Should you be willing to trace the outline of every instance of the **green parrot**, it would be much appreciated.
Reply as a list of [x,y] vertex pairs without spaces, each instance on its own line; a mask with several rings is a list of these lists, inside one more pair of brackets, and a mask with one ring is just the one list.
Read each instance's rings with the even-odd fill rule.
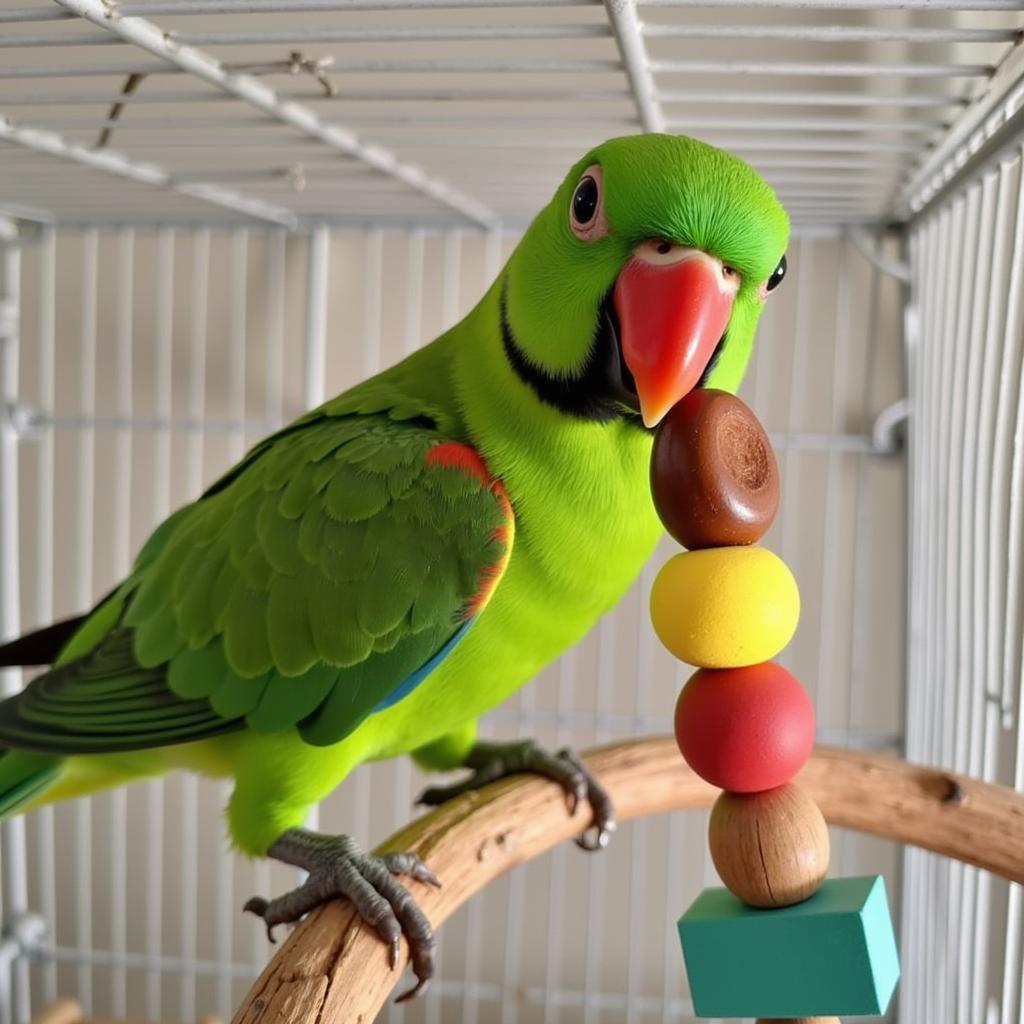
[[399,876],[438,885],[428,866],[410,854],[369,855],[347,835],[321,835],[302,828],[308,812],[362,762],[408,754],[432,770],[471,769],[467,782],[425,792],[429,805],[516,771],[539,772],[566,787],[571,807],[589,800],[593,822],[580,841],[588,849],[604,845],[615,819],[607,796],[572,751],[546,752],[534,743],[491,744],[476,740],[476,722],[584,635],[636,579],[661,534],[647,482],[653,428],[675,402],[697,385],[734,391],[742,379],[764,301],[785,275],[789,219],[771,189],[746,163],[690,137],[652,134],[609,140],[580,159],[533,222],[483,299],[459,324],[397,365],[343,393],[261,442],[196,501],[172,514],[144,544],[130,576],[89,613],[0,648],[0,663],[52,666],[0,707],[0,815],[179,768],[235,781],[226,816],[231,840],[245,855],[270,857],[307,870],[307,881],[285,896],[246,904],[272,929],[333,898],[348,897],[396,956],[404,934],[420,991],[432,974],[436,939]]

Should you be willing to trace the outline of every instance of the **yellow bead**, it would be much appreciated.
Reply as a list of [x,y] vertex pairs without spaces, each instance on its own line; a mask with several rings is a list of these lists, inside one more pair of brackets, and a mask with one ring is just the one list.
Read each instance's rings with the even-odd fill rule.
[[651,621],[660,640],[675,656],[693,666],[711,668],[742,667],[770,660],[788,644],[798,624],[800,604],[796,582],[786,564],[768,549],[752,546],[705,549],[677,554],[662,567],[651,590]]

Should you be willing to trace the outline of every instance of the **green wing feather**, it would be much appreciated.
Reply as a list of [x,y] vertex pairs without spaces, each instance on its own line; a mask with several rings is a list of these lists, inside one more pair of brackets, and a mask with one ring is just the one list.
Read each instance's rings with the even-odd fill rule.
[[0,706],[0,744],[60,754],[134,749],[195,740],[242,727],[268,733],[297,726],[309,743],[328,744],[342,739],[453,638],[509,556],[511,512],[499,485],[457,466],[429,463],[428,452],[447,439],[427,418],[397,419],[383,413],[335,415],[329,408],[263,443],[198,502],[175,514],[147,543],[132,576],[95,616],[103,616],[106,634],[85,651],[86,638],[95,641],[97,627],[87,622],[70,658]]

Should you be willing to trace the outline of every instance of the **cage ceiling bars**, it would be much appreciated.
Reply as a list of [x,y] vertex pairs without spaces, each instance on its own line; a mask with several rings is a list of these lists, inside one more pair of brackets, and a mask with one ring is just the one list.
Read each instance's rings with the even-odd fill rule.
[[902,212],[918,212],[977,159],[993,149],[1000,148],[1009,132],[1017,130],[1024,119],[1024,41],[1020,41],[1001,63],[981,98],[972,106],[963,112],[940,143],[926,157],[902,190],[899,201]]
[[111,175],[138,183],[169,189],[188,197],[229,209],[255,219],[294,229],[297,225],[297,217],[286,208],[251,197],[209,182],[196,181],[190,182],[174,180],[163,170],[155,165],[132,161],[114,152],[93,150],[68,142],[52,131],[16,127],[0,114],[0,140],[8,141],[31,150],[84,165]]
[[[0,8],[0,21],[16,26],[0,40],[0,113],[6,109],[8,129],[56,134],[64,148],[90,154],[107,135],[125,167],[145,167],[169,199],[146,209],[141,186],[119,204],[118,179],[107,162],[92,162],[92,171],[110,175],[109,187],[90,180],[88,194],[48,159],[23,168],[25,194],[0,193],[3,207],[34,206],[80,222],[97,216],[202,217],[180,203],[233,198],[235,212],[276,207],[277,223],[404,221],[522,224],[550,194],[568,163],[604,137],[646,127],[696,134],[739,153],[767,175],[799,220],[818,223],[831,206],[835,223],[889,220],[918,169],[950,141],[949,126],[980,106],[970,98],[991,94],[1021,28],[1020,17],[967,25],[943,11],[1020,12],[1020,4],[993,0],[691,0],[684,2],[613,0],[552,4],[543,0],[182,0],[60,0],[54,5]],[[288,68],[282,47],[318,47],[299,56],[331,75],[329,91],[306,76],[276,90],[261,75]],[[848,12],[909,11],[897,23]],[[131,74],[147,75],[143,87],[124,97],[123,82]],[[400,22],[360,19],[365,14],[407,12]],[[780,180],[779,169],[802,171],[816,180]],[[678,22],[672,12],[701,9],[712,13]],[[805,10],[821,12],[813,24],[790,13]],[[149,20],[161,14],[177,19],[166,27]],[[774,22],[756,12],[770,8],[782,12]],[[915,11],[934,12],[927,24],[915,21]],[[359,163],[380,179],[354,176]],[[203,14],[225,16],[206,29]],[[450,12],[439,25],[430,12]]]
[[665,130],[665,119],[657,100],[653,73],[644,42],[643,33],[637,13],[635,0],[605,0],[605,5],[645,132],[661,132]]
[[[284,28],[249,31],[229,30],[167,31],[167,40],[180,45],[205,45],[246,46],[269,44],[406,42],[457,42],[468,41],[603,38],[611,34],[608,25],[578,23],[557,25],[528,25],[368,28]],[[907,26],[890,28],[842,25],[805,26],[761,24],[702,25],[661,23],[644,25],[643,35],[649,38],[688,39],[774,39],[829,43],[858,42],[907,42],[926,43],[1013,42],[1020,33],[1010,28],[987,28]],[[67,47],[124,44],[121,40],[101,30],[83,30],[75,32],[49,32],[0,38],[0,48],[29,47]],[[623,12],[628,6],[608,0],[610,18],[618,36],[628,37],[640,31],[634,12],[632,22]],[[646,59],[641,51],[635,61],[639,78],[644,78]]]
[[438,179],[430,177],[417,168],[401,162],[390,152],[378,146],[367,146],[352,133],[338,126],[325,126],[315,112],[294,100],[284,101],[271,89],[250,75],[229,73],[216,59],[196,47],[175,45],[159,27],[144,18],[119,16],[115,6],[109,6],[101,0],[55,0],[64,8],[93,23],[114,33],[120,38],[219,88],[285,124],[349,156],[361,161],[464,216],[473,223],[486,228],[496,225],[497,217],[487,207]]

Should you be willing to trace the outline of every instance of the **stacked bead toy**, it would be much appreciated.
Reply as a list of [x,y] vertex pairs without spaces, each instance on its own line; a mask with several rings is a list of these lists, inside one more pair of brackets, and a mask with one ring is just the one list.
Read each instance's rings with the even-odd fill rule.
[[771,660],[790,642],[799,618],[799,593],[791,572],[777,556],[756,544],[772,524],[779,501],[779,475],[769,439],[753,413],[738,399],[726,393],[698,388],[682,400],[658,427],[650,474],[655,505],[669,533],[689,550],[673,557],[659,572],[651,592],[651,615],[658,637],[676,657],[698,668],[679,696],[675,718],[676,742],[692,770],[722,790],[711,813],[708,846],[725,889],[705,890],[678,924],[696,1013],[701,1016],[836,1020],[831,1014],[883,1014],[900,972],[882,878],[824,881],[829,865],[829,834],[815,801],[793,779],[811,755],[815,728],[813,706],[798,680]]

